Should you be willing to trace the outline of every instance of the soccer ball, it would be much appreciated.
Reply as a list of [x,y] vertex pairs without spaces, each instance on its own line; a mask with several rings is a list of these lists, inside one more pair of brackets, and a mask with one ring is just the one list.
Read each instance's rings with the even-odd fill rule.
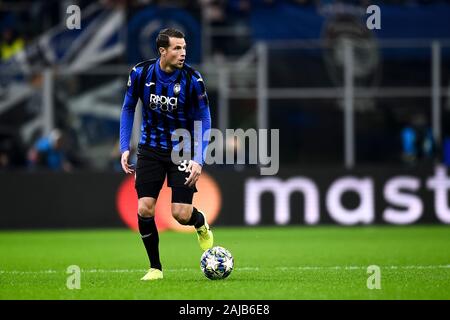
[[231,254],[228,250],[224,248],[219,246],[214,247],[209,249],[204,252],[201,257],[200,266],[202,271],[206,277],[212,280],[224,279],[229,276],[233,269],[234,264],[234,260]]

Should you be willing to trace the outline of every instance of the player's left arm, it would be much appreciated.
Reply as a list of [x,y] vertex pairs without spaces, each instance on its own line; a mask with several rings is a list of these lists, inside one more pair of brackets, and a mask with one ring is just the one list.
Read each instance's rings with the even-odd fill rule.
[[210,137],[211,121],[209,102],[204,81],[199,72],[197,72],[198,78],[193,77],[193,92],[192,97],[194,99],[194,121],[199,121],[201,124],[201,137],[194,137],[194,159],[190,161],[187,169],[190,174],[185,183],[187,185],[192,186],[196,183],[200,176],[206,155],[206,151],[208,146]]

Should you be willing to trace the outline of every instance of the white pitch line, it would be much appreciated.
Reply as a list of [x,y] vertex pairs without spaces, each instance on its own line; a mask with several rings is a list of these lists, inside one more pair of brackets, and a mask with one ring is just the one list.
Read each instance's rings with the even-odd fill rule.
[[[368,266],[302,266],[276,267],[271,270],[290,271],[296,270],[300,271],[321,270],[365,270],[369,267]],[[392,270],[405,269],[411,270],[418,269],[418,270],[425,269],[450,269],[450,264],[445,265],[414,265],[398,266],[394,265],[386,266],[379,265],[380,269],[388,269]],[[81,269],[81,272],[86,273],[142,273],[147,271],[147,269]],[[66,273],[66,270],[43,270],[31,271],[9,270],[0,270],[0,274],[49,274]],[[166,272],[184,272],[197,270],[197,268],[171,268],[163,270]],[[236,267],[235,271],[259,271],[262,269],[258,267]]]

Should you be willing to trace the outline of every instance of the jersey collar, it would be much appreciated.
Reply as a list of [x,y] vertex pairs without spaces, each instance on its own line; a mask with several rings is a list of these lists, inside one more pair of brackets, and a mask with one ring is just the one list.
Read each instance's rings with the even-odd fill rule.
[[164,71],[160,68],[160,60],[159,58],[156,62],[156,68],[158,80],[164,83],[170,83],[175,81],[181,71],[180,69],[176,69],[174,72],[170,73],[168,73]]

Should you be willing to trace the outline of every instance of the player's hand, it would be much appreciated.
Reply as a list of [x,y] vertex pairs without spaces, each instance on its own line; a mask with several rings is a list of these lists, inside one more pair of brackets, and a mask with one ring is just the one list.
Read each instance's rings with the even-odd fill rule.
[[190,172],[190,176],[187,178],[186,179],[185,185],[187,185],[190,187],[194,186],[197,181],[199,178],[202,170],[202,166],[198,163],[192,160],[190,160],[188,166],[186,170],[188,172]]
[[123,153],[122,154],[121,159],[121,163],[122,169],[123,169],[125,173],[129,174],[133,174],[134,172],[133,165],[132,165],[128,163],[129,156],[129,152],[128,150]]

